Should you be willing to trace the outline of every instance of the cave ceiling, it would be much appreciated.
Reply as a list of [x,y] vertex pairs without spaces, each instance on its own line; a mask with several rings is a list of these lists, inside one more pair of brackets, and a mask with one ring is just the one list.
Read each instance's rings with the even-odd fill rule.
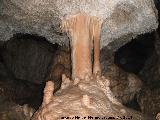
[[75,1],[67,0],[0,0],[0,40],[5,41],[9,40],[14,34],[18,33],[22,33],[37,34],[41,36],[46,37],[46,39],[52,43],[57,43],[61,45],[69,45],[69,39],[65,33],[64,35],[61,29],[61,25],[62,21],[71,17],[79,13],[84,13],[90,16],[94,16],[103,21],[101,32],[101,48],[108,45],[112,49],[116,49],[120,47],[136,36],[144,33],[149,32],[157,28],[158,24],[157,19],[157,11],[154,4],[153,0],[100,0],[102,1],[96,0],[73,0]]

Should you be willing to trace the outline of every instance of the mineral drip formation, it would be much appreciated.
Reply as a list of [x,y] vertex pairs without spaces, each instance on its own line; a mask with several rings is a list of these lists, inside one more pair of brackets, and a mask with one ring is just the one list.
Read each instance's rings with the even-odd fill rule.
[[[86,76],[84,75],[91,75],[93,71],[93,73],[101,72],[99,59],[100,51],[100,35],[101,25],[102,21],[99,19],[98,18],[89,16],[83,13],[81,13],[64,20],[62,24],[62,28],[67,32],[71,40],[72,54],[72,77],[73,79],[78,78],[82,79]],[[92,70],[91,55],[91,51],[94,50],[94,61],[93,68]]]

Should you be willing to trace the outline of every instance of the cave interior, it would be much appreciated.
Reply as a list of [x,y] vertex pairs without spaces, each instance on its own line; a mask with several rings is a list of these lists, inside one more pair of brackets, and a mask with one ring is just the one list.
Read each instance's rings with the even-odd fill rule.
[[[62,83],[62,74],[65,74],[68,78],[72,78],[71,52],[70,46],[60,45],[56,43],[54,44],[50,43],[46,38],[37,34],[20,33],[16,33],[7,41],[0,41],[0,119],[5,120],[13,120],[13,115],[15,120],[25,119],[19,116],[15,117],[16,110],[21,108],[19,106],[27,107],[27,109],[32,109],[37,110],[42,103],[43,99],[43,91],[47,81],[54,81],[54,90],[53,94],[57,92],[60,88]],[[112,82],[116,85],[116,82],[121,80],[123,81],[118,83],[125,88],[129,85],[127,81],[129,75],[135,75],[137,79],[140,79],[142,85],[140,86],[140,90],[135,92],[133,96],[129,98],[122,97],[122,103],[127,107],[151,116],[155,118],[155,117],[160,110],[160,70],[160,55],[159,53],[160,49],[160,45],[158,41],[160,41],[160,29],[159,26],[156,30],[150,33],[146,33],[138,36],[127,43],[121,47],[114,51],[110,50],[107,46],[100,50],[100,59],[102,70],[102,74],[106,77],[112,79],[120,79]],[[123,93],[124,91],[117,84],[117,87],[110,86],[115,93],[120,91]],[[130,90],[125,90],[126,94],[130,94]],[[156,0],[158,8],[160,2]],[[59,35],[64,35],[61,33],[55,33]],[[136,86],[139,86],[138,82]],[[92,60],[93,63],[93,57]]]

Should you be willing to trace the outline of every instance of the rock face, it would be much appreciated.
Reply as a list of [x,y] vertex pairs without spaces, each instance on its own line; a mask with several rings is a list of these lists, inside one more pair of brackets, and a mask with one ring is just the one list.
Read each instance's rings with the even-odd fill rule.
[[3,42],[0,48],[0,96],[2,97],[6,97],[8,101],[9,100],[13,101],[20,105],[27,104],[35,108],[36,108],[41,104],[45,82],[49,80],[54,82],[55,92],[59,89],[60,89],[61,83],[62,74],[66,74],[68,76],[66,77],[71,77],[71,65],[70,54],[69,50],[65,47],[61,48],[60,46],[54,45],[53,45],[45,40],[44,38],[38,37],[35,35],[28,35],[20,34],[18,35],[11,39],[13,40]]
[[138,95],[137,99],[140,106],[141,110],[143,114],[147,114],[153,118],[156,118],[157,113],[160,111],[160,95],[159,97],[160,89],[158,88],[154,89],[148,88],[143,88],[143,89],[139,95]]
[[12,119],[17,120],[30,120],[30,119],[33,114],[33,113],[35,110],[31,108],[26,105],[22,106],[15,104],[16,103],[6,101],[6,99],[2,97],[1,96],[0,103],[0,116],[1,120],[14,120]]
[[60,89],[62,81],[62,74],[64,74],[68,77],[71,78],[71,61],[70,50],[68,50],[65,48],[60,49],[62,48],[58,49],[55,53],[54,58],[52,62],[51,68],[50,69],[49,74],[46,79],[45,81],[53,81],[54,83],[54,92],[55,92]]
[[59,91],[54,95],[52,93],[54,89],[54,84],[50,81],[46,83],[46,86],[44,90],[44,96],[42,105],[39,110],[35,113],[32,119],[33,120],[58,120],[69,117],[70,118],[76,119],[75,115],[76,116],[81,118],[79,119],[83,119],[84,117],[88,118],[89,116],[93,117],[94,120],[96,116],[97,117],[101,117],[99,118],[102,119],[102,117],[111,118],[116,118],[120,119],[124,116],[129,119],[129,118],[135,120],[149,120],[149,118],[145,118],[139,113],[135,111],[126,108],[119,102],[114,97],[109,87],[109,80],[108,80],[103,77],[98,76],[100,75],[94,75],[90,77],[86,76],[83,80],[76,79],[73,83],[67,78],[63,75],[62,89]]
[[[157,114],[160,110],[160,96],[159,98],[160,88],[159,90],[160,82],[159,78],[160,76],[160,70],[159,72],[160,67],[159,62],[160,64],[160,36],[159,38],[160,33],[160,29],[158,29],[155,33],[154,35],[155,39],[155,44],[154,42],[155,50],[153,52],[152,56],[147,60],[144,67],[140,73],[140,75],[139,75],[144,82],[146,87],[143,88],[143,89],[138,97],[138,102],[141,108],[141,111],[146,114],[153,116],[155,118]],[[158,115],[157,118],[158,120]]]
[[113,51],[107,49],[107,47],[106,47],[101,50],[101,65],[103,77],[104,75],[110,82],[110,88],[114,95],[121,103],[125,104],[131,102],[137,95],[140,91],[142,87],[143,84],[141,80],[134,74],[126,72],[117,66],[114,62],[114,55]]
[[160,48],[159,43],[160,45],[159,40],[160,40],[158,31],[156,32],[154,32],[154,36],[153,36],[155,40],[154,44],[155,50],[154,48],[153,52],[150,57],[145,63],[144,67],[139,74],[139,75],[143,80],[148,85],[152,83],[155,83],[159,81],[159,77],[160,73],[159,73],[160,71],[158,70],[160,66],[159,65],[160,62],[159,57],[159,52]]
[[110,88],[113,93],[115,96],[121,103],[126,104],[133,100],[137,95],[140,91],[142,87],[142,85],[143,85],[141,80],[135,75],[130,73],[125,72],[118,67],[119,66],[113,65],[112,67],[112,71],[108,72],[107,71],[105,75],[104,75],[108,80],[109,78],[110,84]]
[[109,44],[110,48],[114,49],[114,50],[121,46],[134,37],[138,34],[141,34],[150,31],[158,27],[157,26],[156,11],[153,0],[128,0],[130,1],[122,0],[101,0],[103,1],[95,0],[91,0],[86,2],[85,0],[75,0],[72,2],[68,0],[36,0],[2,0],[0,7],[0,40],[5,41],[10,39],[14,34],[19,33],[24,33],[37,34],[46,38],[53,43],[56,43],[69,45],[69,40],[67,36],[61,32],[60,27],[61,22],[65,19],[78,13],[85,13],[90,16],[94,16],[98,18],[103,20],[103,23],[101,33],[101,48]]
[[50,43],[44,38],[39,36],[26,34],[18,34],[16,35],[8,41],[4,43],[1,53],[1,54],[3,61],[3,62],[10,71],[15,77],[16,78],[29,81],[38,84],[42,84],[42,83],[46,78],[49,71],[49,67],[52,63],[55,51],[57,50],[57,46]]
[[35,108],[36,108],[41,104],[42,100],[43,92],[43,87],[45,86],[41,85],[38,85],[28,81],[20,80],[22,79],[17,79],[6,77],[4,77],[0,75],[0,97],[5,97],[6,99],[6,100],[15,102],[16,103],[22,105],[27,104],[32,107]]

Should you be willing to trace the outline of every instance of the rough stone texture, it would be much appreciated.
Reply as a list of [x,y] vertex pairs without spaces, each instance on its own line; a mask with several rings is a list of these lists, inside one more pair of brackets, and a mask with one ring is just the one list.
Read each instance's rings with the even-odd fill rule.
[[20,34],[16,35],[8,41],[4,43],[4,45],[2,49],[1,54],[3,61],[3,62],[6,66],[16,78],[20,79],[25,80],[39,84],[40,84],[46,80],[47,74],[49,71],[49,66],[51,65],[52,61],[54,58],[54,54],[57,48],[56,49],[57,46],[52,44],[47,41],[46,40],[45,38],[34,35],[23,34]]
[[[63,46],[63,48],[59,47],[54,49],[54,45],[50,44],[45,40],[46,41],[40,40],[37,43],[36,39],[38,38],[33,35],[23,35],[21,36],[13,38],[12,37],[13,40],[5,42],[4,42],[0,48],[0,95],[7,98],[7,99],[15,102],[20,105],[27,104],[35,108],[37,108],[41,103],[43,94],[43,89],[45,85],[45,81],[51,80],[54,82],[55,92],[60,88],[61,84],[61,82],[62,74],[66,74],[68,78],[69,77],[71,76],[71,65],[70,54],[69,49]],[[33,62],[35,64],[29,64]],[[47,72],[48,70],[48,75],[46,74]],[[22,36],[24,37],[22,40]],[[55,50],[58,49],[57,51]]]
[[140,73],[140,77],[144,82],[145,86],[147,86],[148,87],[144,87],[140,93],[141,93],[138,97],[137,99],[140,106],[142,112],[149,115],[153,116],[155,118],[157,114],[160,110],[160,95],[159,97],[160,89],[159,90],[160,83],[160,79],[159,81],[160,73],[159,69],[160,67],[160,53],[159,55],[160,46],[159,29],[155,32],[155,50],[154,50],[152,55],[146,62],[144,67]]
[[[24,104],[28,104],[33,107],[38,107],[41,103],[43,91],[43,85],[38,85],[32,82],[26,81],[22,79],[17,79],[11,71],[7,68],[2,59],[1,53],[0,55],[0,97],[4,98],[5,96],[6,100],[15,102],[16,103],[23,105]],[[40,99],[38,100],[34,99],[36,98]]]
[[119,119],[124,116],[127,116],[125,117],[130,119],[131,115],[133,120],[147,120],[151,119],[147,117],[146,118],[139,113],[135,111],[129,109],[125,107],[119,102],[114,97],[109,87],[109,80],[104,78],[97,75],[95,76],[90,76],[92,77],[87,76],[82,80],[77,79],[73,82],[72,82],[67,78],[64,75],[62,79],[63,81],[61,90],[57,92],[53,97],[52,93],[54,88],[53,83],[50,81],[47,83],[44,92],[44,97],[42,105],[39,109],[34,115],[32,119],[33,120],[60,120],[62,116],[63,117],[69,117],[76,120],[75,116],[79,116],[81,120],[82,119],[84,119],[81,117],[86,117],[90,116],[95,117],[108,117],[106,118],[112,117],[119,118]]
[[[138,95],[137,99],[140,106],[141,110],[143,114],[147,114],[153,118],[157,118],[156,117],[157,114],[160,110],[160,98],[159,94],[160,92],[160,88],[152,89],[148,87],[149,88],[145,87],[147,88],[143,88],[143,89],[139,95]],[[152,119],[154,120],[156,119]]]
[[40,85],[32,83],[33,82],[26,81],[19,79],[11,78],[2,76],[1,74],[0,77],[0,95],[1,97],[5,97],[8,101],[12,101],[18,104],[22,105],[27,104],[32,107],[34,108],[38,108],[38,107],[41,103],[42,102],[43,90],[44,85]]
[[111,91],[112,91],[116,98],[120,101],[122,102],[120,103],[126,104],[133,100],[140,91],[142,86],[142,82],[136,75],[129,73],[125,72],[118,67],[119,66],[113,65],[112,68],[112,70],[104,75],[107,79],[109,79],[111,83],[110,84]]
[[1,97],[0,100],[0,119],[3,120],[30,120],[30,119],[33,114],[35,110],[31,108],[26,105],[22,106],[16,104],[12,102],[7,101],[4,97],[0,96]]
[[156,117],[157,120],[160,120],[160,113],[158,113]]
[[80,12],[84,12],[91,16],[95,16],[104,21],[101,32],[101,48],[109,44],[109,47],[115,50],[119,47],[124,44],[132,38],[139,34],[145,33],[157,28],[156,10],[154,4],[153,0],[100,0],[102,1],[96,0],[91,0],[87,1],[83,0],[75,0],[71,2],[70,0],[28,0],[1,0],[0,9],[0,40],[4,41],[8,40],[16,33],[21,33],[19,32],[37,34],[45,37],[53,43],[56,43],[69,45],[69,40],[67,36],[61,32],[60,27],[61,21],[70,17]]
[[59,49],[55,52],[54,58],[52,62],[51,68],[50,69],[49,74],[46,79],[46,81],[54,81],[54,92],[55,92],[60,89],[62,81],[62,74],[64,74],[68,77],[71,78],[71,61],[70,50],[68,50],[68,49],[64,47]]
[[155,38],[154,46],[155,48],[152,54],[148,60],[146,61],[144,67],[139,74],[139,75],[142,79],[147,85],[151,84],[154,88],[155,85],[155,87],[158,86],[160,74],[159,68],[160,68],[159,64],[160,62],[160,51],[159,53],[160,47],[160,40],[159,33],[158,31],[154,33],[154,40]]
[[102,73],[110,82],[110,88],[114,95],[121,103],[126,104],[132,101],[137,95],[140,91],[143,84],[141,80],[134,74],[126,72],[120,68],[116,65],[114,63],[114,55],[113,51],[108,50],[106,47],[101,50],[101,59]]
[[[149,36],[146,40],[149,38],[152,43],[148,43],[153,45],[149,58],[146,58],[146,63],[145,61],[144,66],[142,70],[140,71],[139,76],[144,82],[144,83],[152,88],[154,88],[155,86],[155,88],[159,87],[160,83],[160,79],[159,81],[160,75],[160,27],[158,27],[158,29],[150,34]],[[160,11],[160,6],[159,8],[160,2],[157,0],[154,1],[157,3],[157,9],[158,7]],[[160,12],[159,10],[158,19],[159,17],[158,21],[160,22]],[[150,46],[149,46],[147,47],[152,47]],[[147,51],[147,50],[148,49],[144,50]]]

